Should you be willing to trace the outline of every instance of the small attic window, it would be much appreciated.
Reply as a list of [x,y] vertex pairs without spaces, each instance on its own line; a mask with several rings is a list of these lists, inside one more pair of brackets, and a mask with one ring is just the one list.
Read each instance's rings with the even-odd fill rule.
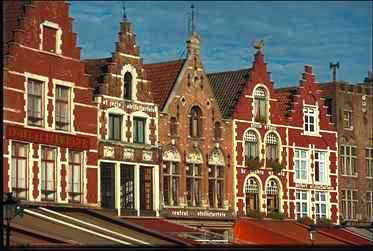
[[43,29],[43,50],[55,53],[56,51],[56,41],[57,29],[52,28],[47,26],[44,26]]
[[126,72],[124,76],[123,85],[123,98],[131,100],[132,94],[132,77],[131,73],[127,72]]

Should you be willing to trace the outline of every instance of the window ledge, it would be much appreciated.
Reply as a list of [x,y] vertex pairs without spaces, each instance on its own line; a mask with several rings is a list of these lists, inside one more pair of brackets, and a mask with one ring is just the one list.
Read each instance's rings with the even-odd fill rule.
[[353,131],[354,128],[352,127],[347,127],[349,128],[345,127],[347,128],[344,127],[344,130],[349,131]]
[[319,133],[315,132],[314,133],[310,132],[305,132],[304,130],[301,134],[301,135],[308,136],[320,137],[321,138],[322,137]]
[[358,175],[351,175],[341,174],[342,177],[351,178],[358,178]]

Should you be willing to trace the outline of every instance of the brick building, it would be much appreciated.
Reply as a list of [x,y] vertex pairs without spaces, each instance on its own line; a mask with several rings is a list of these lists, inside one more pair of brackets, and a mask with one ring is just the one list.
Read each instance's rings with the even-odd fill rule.
[[3,82],[4,94],[4,106],[3,110],[4,118],[3,163],[3,192],[12,191],[17,198],[27,201],[42,203],[68,203],[97,205],[97,111],[96,106],[92,104],[92,90],[84,73],[84,64],[80,59],[80,48],[76,47],[76,35],[72,30],[73,19],[68,16],[69,4],[59,1],[52,2],[38,1],[5,1],[4,6],[4,21],[5,25]]
[[320,84],[328,108],[328,112],[331,116],[332,121],[336,126],[338,133],[339,157],[338,163],[339,169],[339,197],[341,222],[346,221],[356,221],[369,222],[373,221],[373,79],[371,75],[364,82],[353,85],[342,82],[333,82]]
[[98,180],[98,200],[101,207],[118,210],[118,215],[157,215],[159,206],[158,130],[158,107],[153,102],[150,83],[146,75],[135,37],[128,19],[124,17],[121,23],[115,50],[109,58],[85,60],[87,73],[91,76],[91,83],[95,91],[94,96],[98,106],[98,138],[99,142],[98,153],[98,161],[100,170]]
[[311,67],[306,65],[300,87],[294,88],[294,92],[279,92],[274,88],[264,61],[264,56],[260,49],[255,55],[255,59],[252,68],[235,71],[213,73],[208,75],[213,87],[216,97],[226,119],[233,120],[233,156],[235,171],[234,187],[236,194],[235,210],[242,216],[254,216],[261,212],[270,217],[278,217],[282,214],[290,218],[313,217],[328,217],[337,223],[337,205],[336,133],[329,122],[320,94],[314,80]]
[[152,84],[152,88],[155,101],[159,106],[160,111],[159,126],[159,138],[162,150],[160,176],[161,176],[160,196],[161,205],[160,212],[161,216],[191,225],[201,227],[229,235],[232,226],[234,194],[233,187],[233,168],[231,154],[231,123],[223,118],[215,98],[208,79],[204,71],[200,57],[200,39],[196,33],[192,32],[187,41],[187,57],[183,59],[172,61],[144,65]]

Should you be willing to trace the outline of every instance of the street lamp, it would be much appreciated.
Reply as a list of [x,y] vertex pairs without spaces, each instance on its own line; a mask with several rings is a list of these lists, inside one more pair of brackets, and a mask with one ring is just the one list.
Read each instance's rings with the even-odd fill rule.
[[3,203],[3,216],[7,223],[7,230],[6,243],[6,247],[9,247],[10,241],[10,221],[21,212],[19,204],[19,202],[13,197],[11,192],[9,192],[8,191],[6,200]]
[[316,226],[313,224],[311,224],[309,230],[308,229],[309,233],[309,238],[311,242],[311,246],[314,246],[314,242],[316,237],[316,231],[317,233]]

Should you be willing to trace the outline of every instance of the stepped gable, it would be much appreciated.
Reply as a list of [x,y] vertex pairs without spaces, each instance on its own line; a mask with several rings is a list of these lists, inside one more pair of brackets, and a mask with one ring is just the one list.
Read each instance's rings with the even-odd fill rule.
[[237,102],[239,96],[241,96],[243,90],[248,80],[248,73],[251,69],[242,69],[240,70],[230,71],[224,72],[220,72],[207,74],[213,90],[215,97],[222,112],[225,119],[231,117],[232,113]]
[[148,77],[152,82],[152,91],[154,102],[158,104],[161,110],[162,110],[168,98],[185,63],[186,59],[177,60],[164,62],[162,62],[149,64],[145,64],[144,67]]

